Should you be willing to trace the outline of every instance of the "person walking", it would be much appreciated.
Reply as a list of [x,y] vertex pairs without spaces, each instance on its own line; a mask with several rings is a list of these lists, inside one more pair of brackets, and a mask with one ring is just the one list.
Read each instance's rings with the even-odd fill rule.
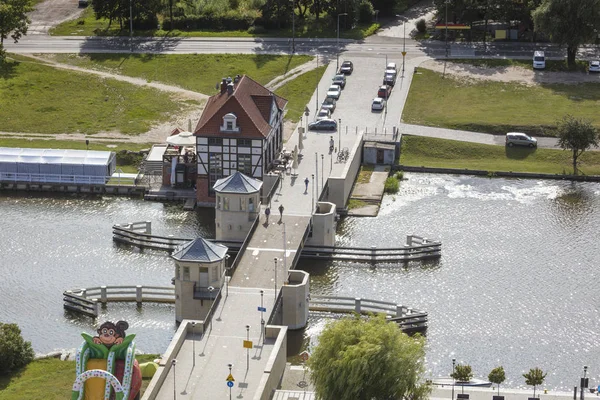
[[271,211],[269,206],[267,206],[265,210],[266,221],[265,223],[267,226],[269,222],[269,218],[270,214]]
[[280,213],[280,221],[282,221],[282,218],[284,210],[284,206],[282,205],[280,205],[278,209]]
[[334,152],[334,148],[335,144],[333,137],[334,136],[330,136],[329,147],[329,152],[330,154]]
[[307,176],[305,180],[304,179],[305,186],[305,190],[304,194],[306,194],[308,190],[309,180]]

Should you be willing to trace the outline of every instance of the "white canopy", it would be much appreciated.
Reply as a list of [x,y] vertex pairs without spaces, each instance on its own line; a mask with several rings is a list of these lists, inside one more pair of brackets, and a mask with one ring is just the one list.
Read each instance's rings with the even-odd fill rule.
[[195,145],[196,143],[196,139],[191,132],[183,131],[176,135],[173,135],[167,138],[166,142],[171,145],[178,146]]

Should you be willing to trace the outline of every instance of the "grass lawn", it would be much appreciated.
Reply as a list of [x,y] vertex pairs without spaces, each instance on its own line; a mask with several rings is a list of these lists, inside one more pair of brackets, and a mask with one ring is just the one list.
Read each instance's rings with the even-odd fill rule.
[[[118,23],[113,23],[108,29],[108,19],[96,20],[91,6],[85,10],[80,18],[64,22],[50,30],[50,34],[56,36],[129,36],[129,26],[121,30]],[[162,30],[140,31],[134,31],[134,36],[179,37],[292,37],[291,29],[260,31],[256,33],[244,30],[223,31],[211,30],[204,30],[184,31],[178,30],[168,31]],[[311,19],[308,23],[302,23],[298,19],[295,34],[297,38],[322,38],[327,37],[332,38],[337,36],[336,28],[324,23],[318,24]],[[360,24],[349,30],[340,29],[340,38],[362,39],[375,33],[381,25],[373,23],[371,24]]]
[[305,73],[288,82],[274,92],[288,100],[286,119],[297,122],[304,111],[306,105],[309,101],[317,85],[326,69],[326,65]]
[[[512,66],[525,68],[526,69],[533,70],[533,64],[532,59],[523,60],[503,59],[476,59],[472,60],[468,59],[452,59],[448,61],[458,64],[466,64],[481,67],[489,68],[494,67],[499,68]],[[581,60],[577,60],[574,68],[569,67],[566,60],[561,61],[553,60],[546,60],[546,67],[544,71],[559,72],[570,72],[574,71],[587,72],[588,62]]]
[[224,77],[233,77],[237,74],[246,74],[263,85],[294,68],[309,61],[313,57],[300,55],[290,56],[266,55],[216,54],[155,55],[151,54],[87,54],[83,55],[69,54],[58,54],[51,56],[58,62],[130,76],[143,78],[149,81],[157,81],[170,84],[209,95],[216,94],[215,85]]
[[372,165],[362,165],[359,172],[356,182],[359,183],[369,183],[373,172],[374,170],[374,166]]
[[[75,361],[61,361],[57,359],[35,360],[22,370],[7,376],[0,376],[0,400],[34,399],[55,400],[62,400],[70,398],[72,386],[75,379]],[[141,355],[136,357],[140,363],[151,361],[158,357],[155,355]],[[143,380],[142,391],[144,391],[150,380]]]
[[36,62],[7,61],[0,66],[0,97],[2,101],[0,112],[1,130],[10,132],[53,133],[64,133],[77,132],[92,134],[102,131],[118,131],[125,134],[138,134],[146,131],[155,123],[168,120],[172,114],[177,113],[188,107],[186,103],[173,101],[171,95],[151,88],[142,88],[131,84],[110,79],[104,79],[86,74],[56,69]]
[[442,74],[421,68],[413,79],[403,115],[404,122],[423,125],[501,134],[511,131],[521,131],[535,135],[552,136],[556,120],[567,114],[590,119],[595,126],[600,127],[600,114],[597,109],[600,102],[600,83],[587,83],[578,85],[548,84],[536,86],[528,86],[517,83],[508,83],[488,81],[475,81],[462,79],[442,78]]
[[[567,151],[548,149],[511,148],[507,147],[472,143],[442,139],[404,135],[402,141],[400,164],[410,166],[419,166],[443,168],[469,169],[486,170],[491,172],[502,171],[561,174],[572,174],[572,168],[571,153]],[[600,152],[594,152],[588,151],[581,156],[579,168],[581,173],[588,175],[600,175]]]

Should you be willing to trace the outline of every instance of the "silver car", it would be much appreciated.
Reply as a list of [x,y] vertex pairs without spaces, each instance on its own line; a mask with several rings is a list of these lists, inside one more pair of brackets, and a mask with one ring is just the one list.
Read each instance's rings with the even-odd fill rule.
[[341,89],[339,85],[331,85],[328,89],[326,95],[328,96],[326,97],[331,97],[337,100],[340,97],[341,93]]
[[508,132],[506,136],[505,142],[507,147],[512,147],[516,145],[523,146],[527,146],[531,148],[537,147],[537,139],[534,138],[523,133],[513,132]]
[[595,61],[590,61],[589,64],[588,71],[591,72],[600,72],[600,61],[594,60]]

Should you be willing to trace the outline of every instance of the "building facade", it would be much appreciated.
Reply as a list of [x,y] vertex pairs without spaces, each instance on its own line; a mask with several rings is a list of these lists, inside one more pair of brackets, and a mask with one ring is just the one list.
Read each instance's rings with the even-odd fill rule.
[[197,146],[197,175],[196,188],[198,206],[215,206],[216,197],[213,188],[217,180],[231,175],[237,171],[254,178],[261,179],[282,149],[283,137],[283,117],[287,100],[273,93],[247,76],[238,76],[234,79],[222,79],[219,93],[210,97],[194,133]]

